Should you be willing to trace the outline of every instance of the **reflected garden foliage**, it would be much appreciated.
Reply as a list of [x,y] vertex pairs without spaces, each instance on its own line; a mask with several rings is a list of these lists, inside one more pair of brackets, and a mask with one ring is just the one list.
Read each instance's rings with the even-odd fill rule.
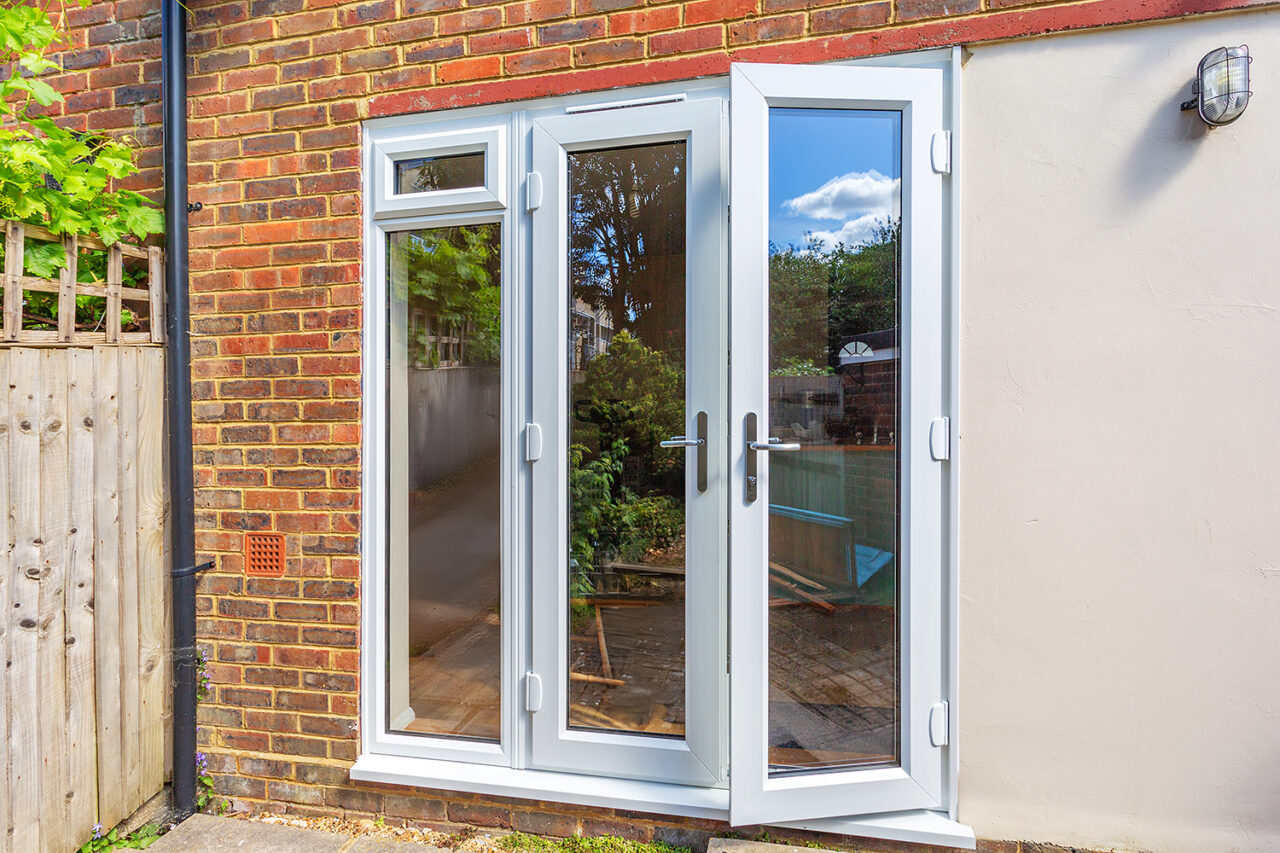
[[410,360],[428,366],[438,366],[440,361],[438,341],[442,338],[458,339],[464,342],[461,362],[467,366],[496,366],[500,361],[500,309],[499,226],[479,225],[411,232],[401,246],[406,272],[407,300],[412,309],[423,313],[429,322],[417,328],[410,326]]
[[898,285],[901,269],[901,221],[885,221],[868,242],[855,246],[839,245],[827,252],[815,241],[803,247],[770,245],[769,268],[771,341],[770,370],[775,375],[824,375],[833,372],[843,342],[856,335],[898,327]]
[[573,596],[591,591],[593,570],[611,560],[640,561],[650,552],[672,546],[683,535],[684,453],[657,450],[659,441],[684,432],[685,268],[685,146],[683,142],[573,154],[570,162],[569,261],[573,308],[590,313],[605,342],[583,349],[588,355],[578,360],[571,389],[570,530]]
[[574,566],[575,596],[590,591],[590,570],[607,559],[641,560],[649,550],[671,546],[680,535],[683,525],[682,501],[684,472],[683,453],[660,454],[648,452],[662,440],[683,430],[684,410],[684,375],[665,354],[647,347],[625,329],[614,336],[608,350],[588,363],[583,381],[574,388],[574,442],[570,448],[571,553]]

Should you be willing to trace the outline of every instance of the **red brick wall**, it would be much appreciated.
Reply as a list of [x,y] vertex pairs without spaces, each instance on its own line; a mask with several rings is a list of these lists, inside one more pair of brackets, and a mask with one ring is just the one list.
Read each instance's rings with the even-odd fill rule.
[[[199,635],[210,654],[213,695],[201,706],[200,737],[221,792],[246,808],[373,815],[438,824],[470,823],[556,833],[595,831],[696,841],[718,827],[699,821],[656,822],[640,815],[350,784],[346,772],[357,751],[361,268],[360,121],[372,116],[725,73],[731,60],[816,61],[1261,5],[1257,0],[1101,0],[1048,4],[1001,0],[658,0],[369,0],[189,0],[193,14],[190,37],[190,198],[205,208],[191,217],[191,250],[198,548],[219,561],[199,582]],[[159,188],[159,0],[117,0],[67,12],[69,46],[54,82],[69,100],[54,111],[74,127],[134,135],[144,171],[130,184],[150,191]],[[243,573],[243,533],[257,529],[285,533],[290,554],[284,579],[247,579]]]

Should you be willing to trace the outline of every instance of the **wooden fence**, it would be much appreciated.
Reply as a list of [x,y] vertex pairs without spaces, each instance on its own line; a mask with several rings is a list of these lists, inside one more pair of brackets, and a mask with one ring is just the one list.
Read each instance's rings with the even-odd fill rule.
[[[30,330],[16,330],[19,343],[0,344],[0,599],[0,659],[8,663],[0,679],[0,853],[69,853],[89,838],[95,822],[111,828],[163,789],[168,768],[171,678],[164,440],[164,353],[153,332],[119,333],[119,300],[136,297],[108,284],[102,292],[116,315],[115,328],[86,332],[60,322],[56,341],[43,331],[32,346],[21,343]],[[15,228],[7,226],[3,339],[15,341],[11,305]],[[159,279],[155,254],[148,252],[153,282]],[[33,290],[30,278],[22,276],[22,290]],[[153,309],[154,326],[162,326],[162,314]],[[84,335],[103,342],[87,345]]]
[[[156,247],[140,247],[118,243],[107,245],[89,236],[58,236],[41,227],[0,219],[5,234],[4,247],[3,310],[0,337],[4,342],[35,343],[163,343],[163,270],[162,251]],[[25,274],[23,262],[27,240],[60,245],[65,263],[56,281]],[[56,329],[45,328],[56,323],[33,323],[24,310],[25,292],[55,294],[57,298]],[[81,283],[78,274],[84,250],[106,253],[105,278]],[[85,329],[77,325],[77,295],[102,300],[101,324]],[[128,307],[144,315],[148,328],[144,331],[122,331],[122,308]],[[124,286],[126,258],[132,264],[145,265],[146,287]]]

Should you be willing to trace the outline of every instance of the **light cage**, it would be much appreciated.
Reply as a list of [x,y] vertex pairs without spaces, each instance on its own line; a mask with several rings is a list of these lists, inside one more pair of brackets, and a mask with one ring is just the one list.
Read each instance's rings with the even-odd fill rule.
[[1222,47],[1211,51],[1205,55],[1199,64],[1193,87],[1195,98],[1182,104],[1184,110],[1196,109],[1204,122],[1212,127],[1228,124],[1236,120],[1244,112],[1251,94],[1249,87],[1249,67],[1251,60],[1247,45],[1235,47]]

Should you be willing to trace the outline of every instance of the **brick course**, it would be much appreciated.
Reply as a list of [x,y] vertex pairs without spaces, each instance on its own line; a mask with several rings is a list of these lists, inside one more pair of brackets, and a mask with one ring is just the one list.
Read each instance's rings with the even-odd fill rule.
[[[361,246],[360,121],[368,117],[726,73],[731,60],[810,62],[1263,5],[1259,0],[1089,0],[1053,4],[1024,0],[654,0],[231,0],[192,0],[189,41],[190,197],[205,207],[190,217],[198,549],[218,566],[201,577],[197,607],[199,637],[208,652],[214,694],[201,705],[199,737],[220,792],[241,808],[373,816],[449,829],[466,824],[553,834],[606,832],[699,846],[723,824],[352,783],[346,771],[357,752],[359,611]],[[141,172],[124,185],[160,195],[159,0],[119,0],[65,10],[67,45],[51,83],[69,99],[48,112],[76,129],[112,132],[135,140]],[[254,529],[286,533],[286,575],[281,580],[243,577],[243,533]],[[978,849],[1016,853],[1017,843],[985,842]],[[921,848],[869,841],[863,849],[889,851]]]

